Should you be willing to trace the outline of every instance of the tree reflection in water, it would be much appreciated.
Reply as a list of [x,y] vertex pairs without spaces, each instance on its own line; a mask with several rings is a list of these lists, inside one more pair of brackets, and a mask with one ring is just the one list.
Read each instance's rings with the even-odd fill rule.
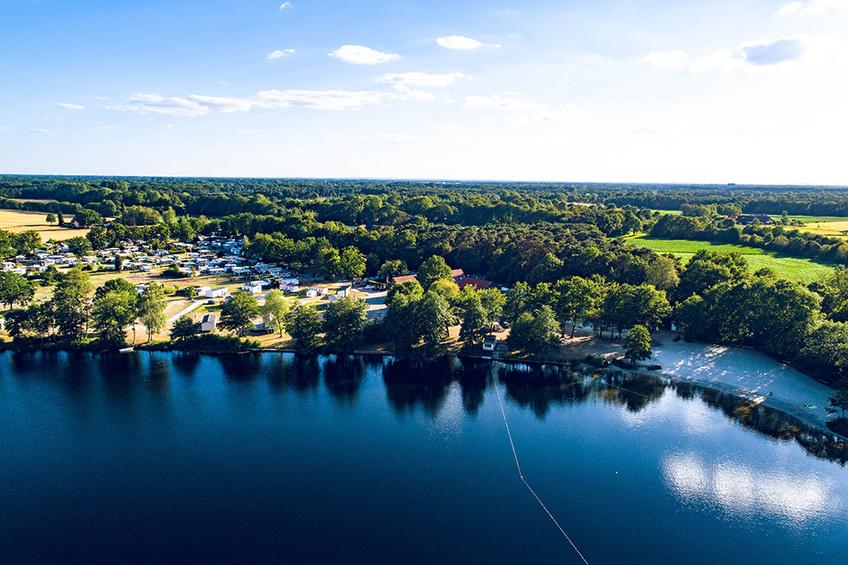
[[383,367],[383,377],[388,401],[397,414],[402,415],[412,411],[417,406],[421,406],[427,414],[434,416],[438,413],[445,400],[448,385],[454,380],[453,371],[453,358],[445,358],[424,362],[399,359],[393,359]]
[[254,380],[262,369],[262,361],[261,354],[255,353],[247,353],[243,354],[229,354],[217,356],[226,377],[235,381],[242,381],[246,382]]
[[346,405],[352,405],[355,401],[364,377],[366,360],[363,356],[345,355],[335,355],[327,358],[323,366],[324,382],[328,392],[336,401]]
[[171,362],[181,375],[188,377],[192,376],[196,370],[200,362],[201,357],[200,354],[192,352],[174,352],[171,357]]
[[[593,399],[637,412],[663,397],[669,389],[680,398],[687,400],[699,399],[744,426],[774,438],[796,441],[814,456],[846,463],[848,456],[846,442],[832,433],[808,425],[796,417],[733,394],[684,382],[672,382],[658,377],[637,376],[623,372],[593,372],[564,367],[450,358],[420,362],[373,356],[349,356],[307,357],[290,354],[267,353],[216,356],[226,379],[248,382],[263,374],[274,392],[294,391],[299,394],[316,394],[322,375],[328,394],[342,406],[354,406],[368,375],[382,376],[387,400],[392,409],[401,416],[420,408],[430,417],[438,416],[452,384],[458,383],[465,414],[478,415],[495,377],[503,383],[507,401],[530,410],[542,420],[553,407],[582,403]],[[170,364],[183,375],[189,377],[195,374],[202,361],[201,355],[193,353],[142,353],[97,355],[81,352],[18,352],[11,355],[11,364],[17,379],[51,375],[60,379],[67,393],[76,395],[96,385],[93,375],[101,376],[104,391],[115,401],[115,408],[131,409],[138,390],[136,384],[142,379],[160,394],[168,391]]]

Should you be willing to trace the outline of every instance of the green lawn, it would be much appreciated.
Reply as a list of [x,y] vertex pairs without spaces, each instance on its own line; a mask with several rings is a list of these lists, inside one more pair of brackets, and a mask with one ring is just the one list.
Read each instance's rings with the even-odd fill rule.
[[650,209],[651,212],[657,212],[663,215],[680,215],[683,213],[679,210],[675,210],[655,209]]
[[758,248],[734,244],[718,244],[700,241],[651,238],[644,235],[627,238],[630,244],[651,249],[659,253],[669,253],[681,258],[685,265],[695,252],[704,249],[726,253],[737,252],[744,256],[753,271],[766,267],[771,268],[781,276],[791,280],[807,283],[817,280],[829,273],[833,270],[833,266],[828,264],[806,259],[782,256]]
[[[818,223],[841,222],[848,221],[848,218],[841,216],[818,216],[796,215],[789,215],[788,218],[792,220],[796,220],[806,224],[811,223]],[[779,216],[775,216],[773,217],[779,218]]]

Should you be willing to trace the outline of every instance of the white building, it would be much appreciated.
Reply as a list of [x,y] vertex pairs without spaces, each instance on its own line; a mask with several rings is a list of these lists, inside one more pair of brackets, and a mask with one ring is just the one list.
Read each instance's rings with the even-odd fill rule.
[[212,332],[216,329],[218,318],[216,314],[206,314],[203,318],[200,325],[201,332],[207,333]]
[[279,285],[279,289],[285,292],[295,293],[300,291],[299,283],[299,279],[295,278],[288,278],[282,280]]
[[251,294],[261,294],[265,285],[268,284],[268,281],[252,281],[247,283],[242,286],[242,290]]
[[220,298],[227,298],[230,294],[229,290],[225,287],[212,288],[210,287],[200,287],[198,290],[198,296],[205,298],[215,299]]

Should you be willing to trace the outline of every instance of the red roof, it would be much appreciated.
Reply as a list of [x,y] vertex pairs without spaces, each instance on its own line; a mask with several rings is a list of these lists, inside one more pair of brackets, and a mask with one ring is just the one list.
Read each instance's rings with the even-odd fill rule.
[[416,275],[403,275],[401,276],[397,276],[392,278],[392,283],[395,284],[403,284],[401,283],[417,280]]
[[[488,288],[493,283],[484,280],[465,276],[463,269],[451,269],[451,275],[454,280],[461,288],[467,284],[471,284],[480,289]],[[401,283],[417,280],[417,275],[403,275],[394,277],[392,279],[392,284],[403,284]]]
[[470,276],[463,276],[465,275],[454,278],[456,282],[461,289],[466,286],[470,285],[474,287],[478,290],[483,290],[489,288],[493,283],[490,281]]

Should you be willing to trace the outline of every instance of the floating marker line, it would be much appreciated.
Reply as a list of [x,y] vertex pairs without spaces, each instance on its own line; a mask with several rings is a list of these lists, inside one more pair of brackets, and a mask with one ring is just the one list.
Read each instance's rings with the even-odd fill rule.
[[519,478],[551,520],[580,558],[586,565],[590,564],[550,511],[533,489],[526,479],[521,469],[519,460],[502,401],[501,402],[498,380],[493,374],[492,378],[494,385],[496,396],[512,451]]

